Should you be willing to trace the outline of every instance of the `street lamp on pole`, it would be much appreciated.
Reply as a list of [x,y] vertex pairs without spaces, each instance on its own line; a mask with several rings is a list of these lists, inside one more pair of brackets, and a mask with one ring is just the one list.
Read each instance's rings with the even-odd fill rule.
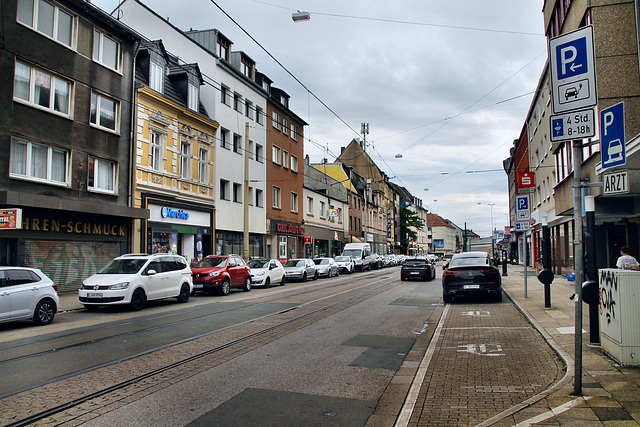
[[[495,257],[494,240],[494,229],[493,218],[493,214],[492,210],[495,203],[486,203],[483,205],[487,205],[490,206],[491,229],[491,245],[492,257],[496,258]],[[483,203],[479,202],[478,201],[478,205],[482,205]]]

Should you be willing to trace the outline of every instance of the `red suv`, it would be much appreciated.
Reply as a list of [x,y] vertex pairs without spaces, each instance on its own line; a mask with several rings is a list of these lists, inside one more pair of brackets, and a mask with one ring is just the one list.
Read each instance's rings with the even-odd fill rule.
[[251,278],[250,269],[241,257],[237,255],[212,255],[204,258],[192,268],[193,287],[194,291],[204,291],[209,292],[216,291],[222,295],[228,295],[231,287],[237,287],[241,288],[245,291],[251,291]]

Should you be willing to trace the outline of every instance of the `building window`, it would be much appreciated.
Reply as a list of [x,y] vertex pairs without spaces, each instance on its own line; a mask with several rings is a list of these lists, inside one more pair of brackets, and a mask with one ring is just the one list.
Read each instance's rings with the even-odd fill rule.
[[11,142],[10,157],[10,176],[12,177],[35,180],[47,183],[60,184],[68,184],[68,162],[69,154],[67,151],[42,145],[19,139],[13,139]]
[[325,203],[324,201],[320,201],[319,206],[320,204],[319,217],[321,218],[325,218]]
[[245,100],[245,116],[248,118],[253,119],[253,112],[254,108],[252,103],[248,100]]
[[236,93],[234,93],[233,102],[233,106],[234,110],[239,111],[237,112],[242,112],[242,98],[240,94]]
[[237,203],[242,203],[242,185],[238,183],[234,183],[233,186],[233,201]]
[[226,105],[230,106],[231,99],[230,94],[230,90],[227,86],[221,85],[221,102]]
[[67,46],[72,47],[74,36],[74,16],[62,10],[57,6],[43,0],[18,0],[18,12],[17,17],[18,21],[47,36]]
[[193,84],[189,84],[188,87],[188,108],[193,111],[198,112],[199,110],[199,88]]
[[233,151],[236,153],[242,154],[242,136],[237,134],[234,134],[233,139]]
[[291,195],[291,211],[297,213],[298,211],[298,197],[297,193],[292,192]]
[[227,61],[229,60],[229,46],[221,41],[219,40],[218,39],[217,48],[217,53],[219,57]]
[[281,209],[281,191],[279,187],[273,186],[272,189],[272,194],[273,202],[272,204],[273,208]]
[[297,141],[298,134],[297,131],[297,127],[296,125],[292,123],[291,126],[290,138],[296,141]]
[[289,154],[287,151],[283,151],[282,156],[282,165],[284,168],[288,168],[289,166]]
[[92,91],[91,100],[90,123],[100,127],[114,131],[117,131],[118,127],[118,114],[119,102],[112,99],[96,93]]
[[71,83],[56,76],[17,61],[15,65],[14,84],[14,99],[24,101],[34,106],[69,116],[70,112],[71,92]]
[[298,160],[296,156],[292,155],[291,156],[291,165],[290,167],[291,171],[297,173],[298,171]]
[[264,150],[262,145],[258,144],[256,144],[256,161],[263,163],[264,159]]
[[256,106],[256,117],[255,119],[258,124],[263,124],[263,115],[264,117],[263,109],[259,107]]
[[262,207],[264,206],[263,199],[263,190],[257,189],[255,191],[255,199],[256,207]]
[[272,154],[272,162],[279,165],[281,164],[281,151],[280,147],[274,145],[273,147]]
[[272,117],[272,126],[277,129],[280,130],[280,118],[279,113],[278,113],[274,111]]
[[150,88],[160,93],[163,93],[164,81],[164,66],[151,62],[150,79]]
[[229,149],[230,147],[230,139],[229,141],[230,135],[229,137],[230,132],[229,130],[222,128],[220,128],[220,147]]
[[190,168],[189,168],[191,153],[191,145],[186,142],[181,142],[180,165],[180,176],[185,179],[189,178],[190,174]]
[[117,71],[120,71],[120,46],[117,41],[97,30],[94,30],[93,51],[93,60],[107,67]]
[[282,121],[282,130],[283,134],[288,135],[288,122],[286,118],[283,118]]
[[229,181],[221,179],[220,182],[220,199],[225,200],[229,200],[229,195],[230,197],[229,190]]
[[254,194],[254,188],[250,186],[249,185],[248,192],[248,196],[249,198],[248,203],[250,206],[254,206],[255,205]]
[[242,73],[244,75],[250,79],[252,79],[252,66],[244,61],[242,61],[240,65],[240,70]]
[[309,197],[307,197],[307,214],[312,216],[313,214],[313,198]]
[[105,160],[92,157],[89,158],[88,175],[88,188],[95,191],[114,193],[115,183],[115,163]]
[[162,136],[159,132],[151,131],[151,135],[150,158],[150,167],[154,170],[159,171],[163,168],[162,143]]
[[199,148],[199,159],[198,178],[200,182],[204,183],[208,182],[208,150],[204,148]]

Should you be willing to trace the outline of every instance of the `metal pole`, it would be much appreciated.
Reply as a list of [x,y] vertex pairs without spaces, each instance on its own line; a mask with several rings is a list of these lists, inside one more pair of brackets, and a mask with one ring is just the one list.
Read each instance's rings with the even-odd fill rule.
[[582,149],[580,140],[573,140],[574,183],[573,187],[574,195],[574,255],[575,277],[575,327],[574,336],[575,340],[574,349],[575,353],[574,378],[574,395],[578,396],[582,395],[582,300],[583,266],[583,250],[582,235],[583,231],[582,214],[581,171]]
[[[543,263],[543,269],[550,270],[550,231],[547,223],[546,217],[542,225],[543,241],[543,255],[542,259]],[[551,297],[550,284],[545,283],[544,288],[545,308],[551,308]]]
[[243,257],[245,261],[249,261],[249,122],[246,122],[245,129],[244,159],[244,199],[243,201],[244,205],[243,248]]
[[524,233],[524,298],[528,298],[527,278],[528,254],[529,253],[528,249],[528,245],[526,231]]

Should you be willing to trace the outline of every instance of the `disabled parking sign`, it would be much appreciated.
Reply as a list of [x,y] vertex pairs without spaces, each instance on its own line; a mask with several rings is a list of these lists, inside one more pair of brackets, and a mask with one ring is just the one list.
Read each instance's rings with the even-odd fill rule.
[[597,105],[597,96],[595,72],[595,59],[593,43],[593,26],[587,26],[574,31],[549,40],[549,59],[551,66],[553,110],[555,114]]

